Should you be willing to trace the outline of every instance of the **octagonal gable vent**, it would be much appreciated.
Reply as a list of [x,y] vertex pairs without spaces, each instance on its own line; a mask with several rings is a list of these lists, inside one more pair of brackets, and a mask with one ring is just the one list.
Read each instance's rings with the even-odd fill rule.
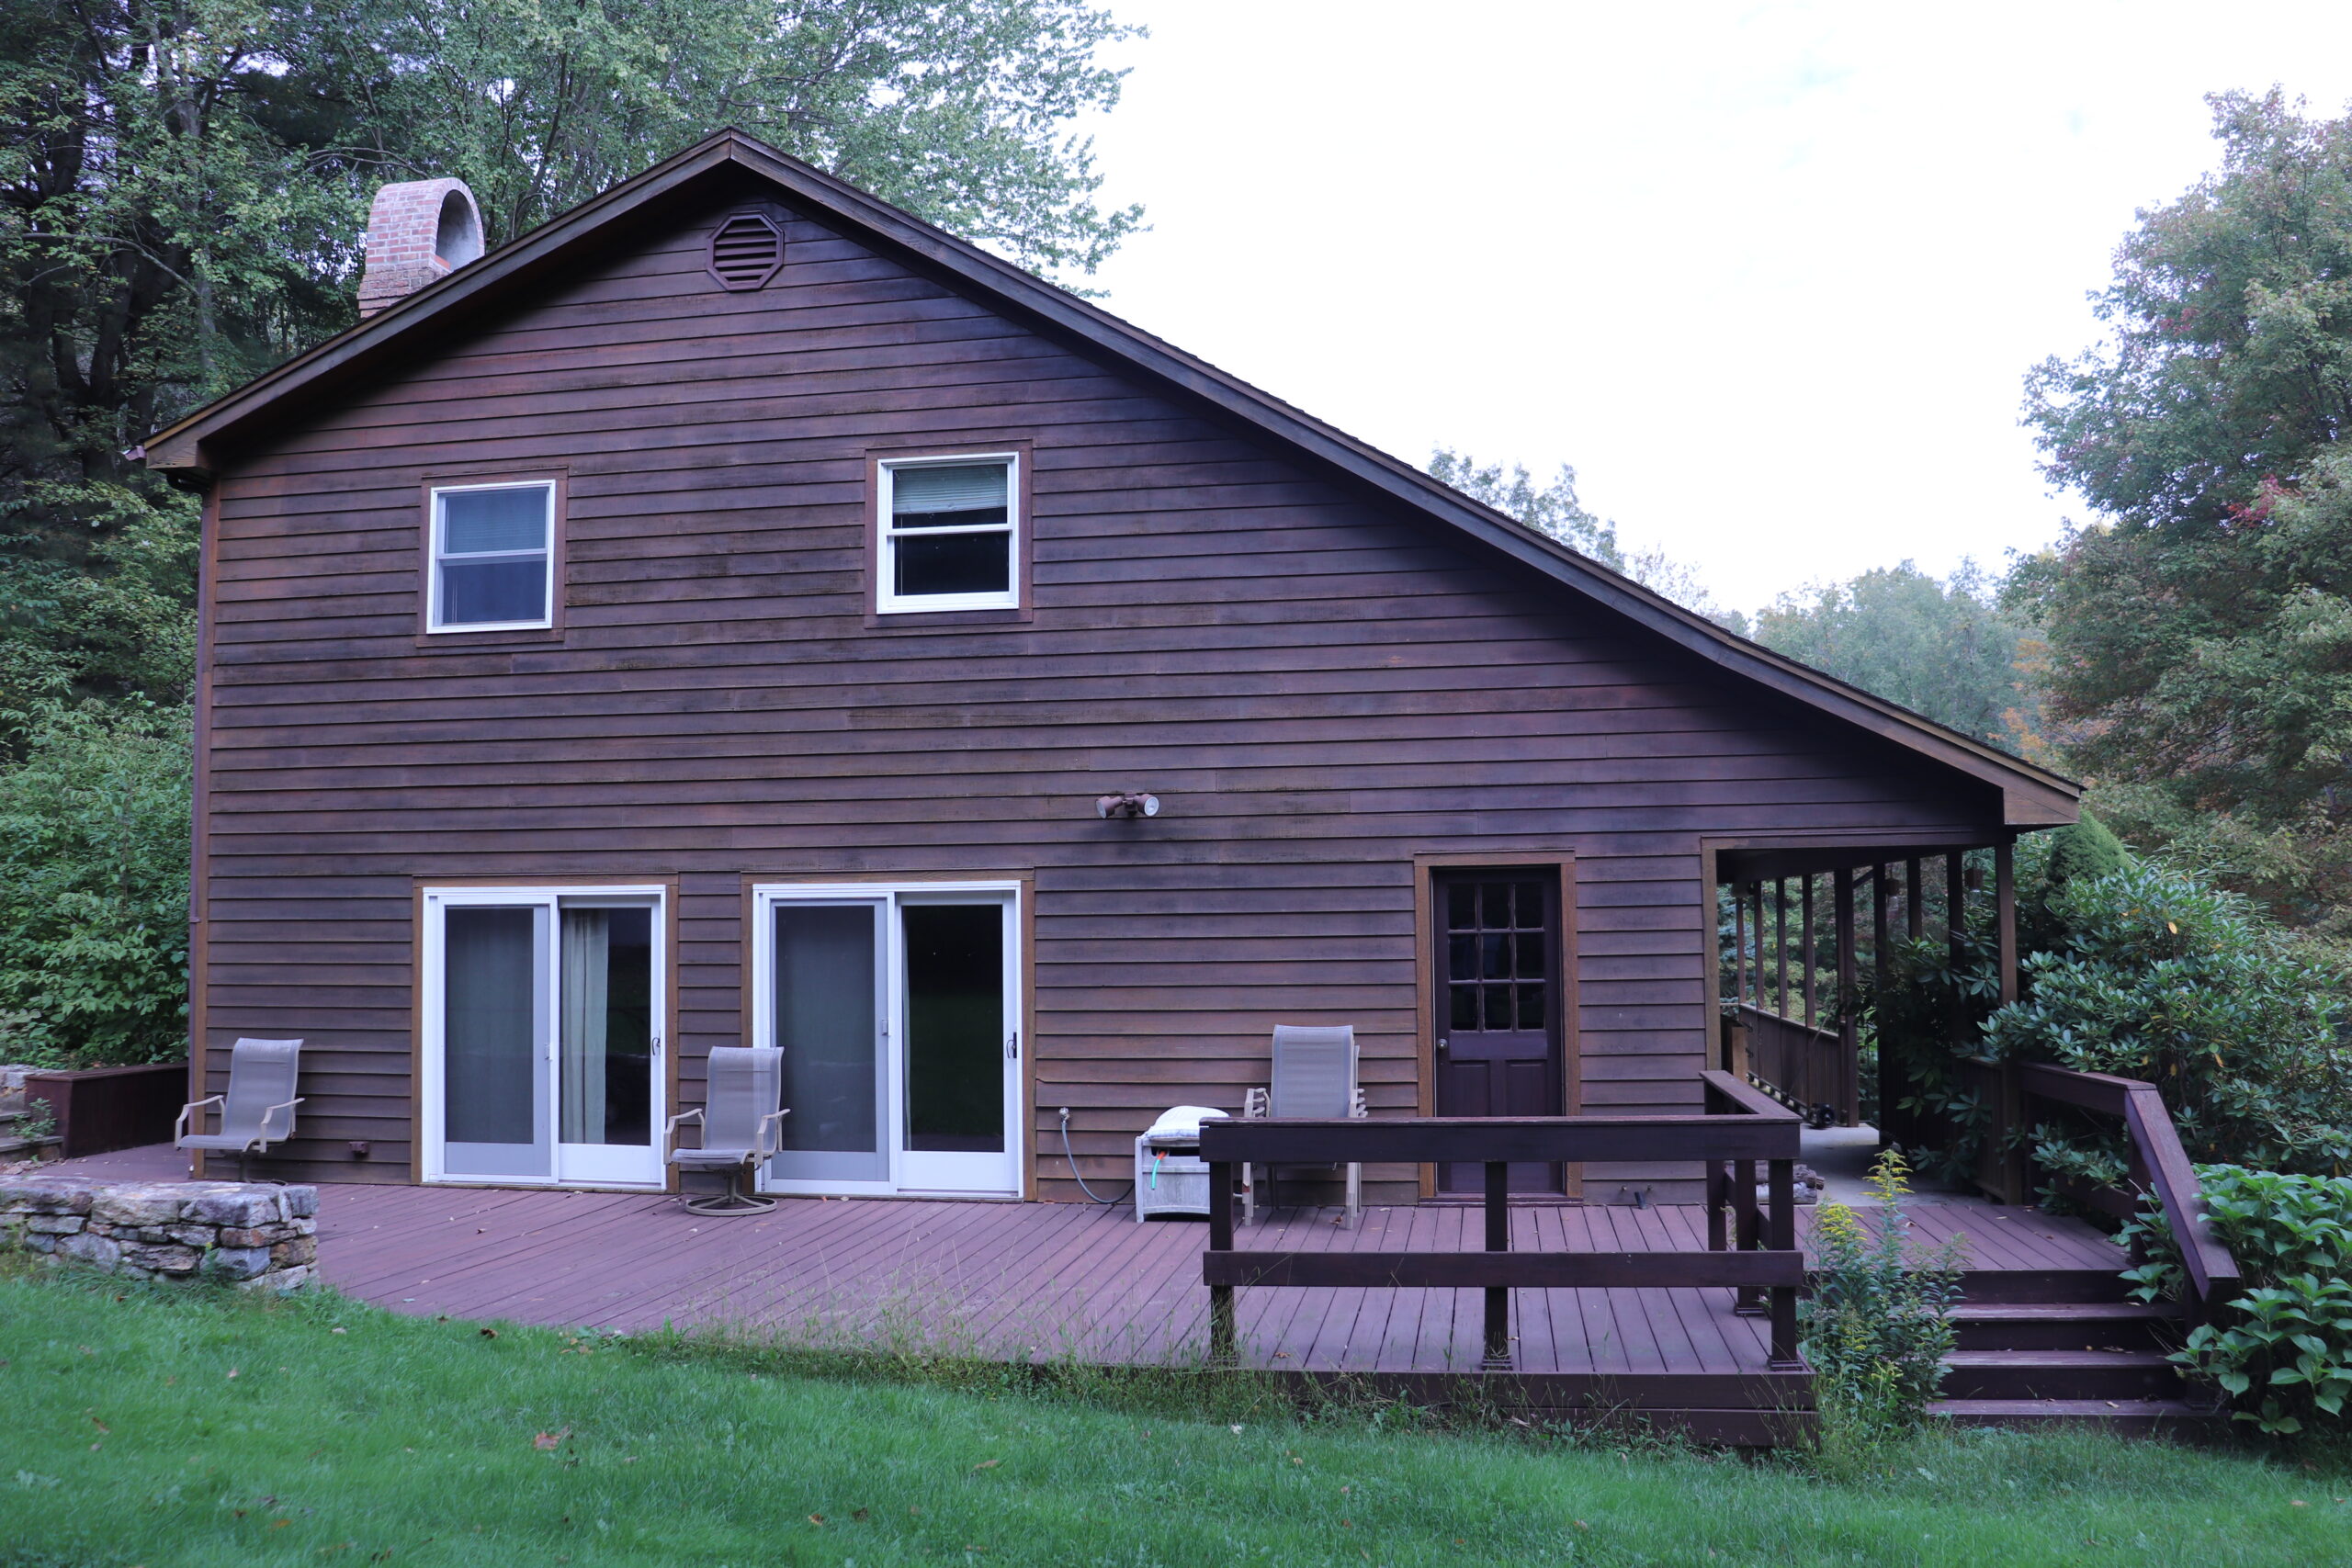
[[707,265],[710,273],[722,288],[730,290],[754,290],[766,283],[780,267],[784,246],[783,235],[775,224],[763,214],[750,212],[734,214],[719,224],[712,233]]

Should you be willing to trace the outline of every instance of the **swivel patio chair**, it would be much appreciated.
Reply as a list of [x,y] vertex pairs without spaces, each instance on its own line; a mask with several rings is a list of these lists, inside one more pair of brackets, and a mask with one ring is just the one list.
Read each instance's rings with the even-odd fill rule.
[[[246,1180],[250,1156],[292,1137],[295,1108],[304,1101],[297,1094],[300,1040],[238,1039],[232,1047],[230,1082],[226,1094],[209,1096],[185,1105],[175,1123],[175,1143],[179,1149],[237,1153],[240,1180]],[[200,1113],[207,1107],[219,1108],[219,1132],[190,1131],[191,1120],[199,1130],[205,1119]]]
[[[714,1047],[708,1055],[706,1106],[671,1117],[665,1129],[669,1162],[683,1170],[726,1170],[729,1174],[727,1191],[722,1196],[690,1198],[684,1203],[688,1213],[715,1217],[733,1217],[761,1213],[775,1207],[776,1198],[751,1191],[752,1170],[779,1152],[782,1121],[790,1111],[778,1108],[782,1089],[783,1050],[771,1047]],[[701,1147],[684,1149],[676,1145],[677,1128],[690,1121],[702,1128]]]
[[[1363,1118],[1368,1114],[1364,1098],[1357,1083],[1358,1056],[1352,1026],[1310,1026],[1276,1025],[1272,1033],[1271,1086],[1246,1091],[1244,1118],[1309,1119]],[[1361,1165],[1351,1161],[1346,1167],[1346,1224],[1354,1229],[1361,1215]],[[1256,1188],[1251,1171],[1246,1166],[1242,1175],[1245,1223],[1254,1223]],[[1269,1209],[1274,1205],[1273,1167],[1265,1169]]]

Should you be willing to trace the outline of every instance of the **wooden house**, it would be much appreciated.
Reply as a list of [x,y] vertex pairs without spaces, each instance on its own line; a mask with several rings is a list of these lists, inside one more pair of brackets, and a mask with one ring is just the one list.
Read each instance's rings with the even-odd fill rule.
[[[1134,1136],[1172,1104],[1241,1108],[1278,1022],[1352,1024],[1371,1115],[1690,1111],[1717,1038],[1719,886],[1991,845],[2075,816],[2074,784],[1753,645],[1106,312],[810,167],[732,131],[717,136],[486,256],[459,186],[397,186],[379,207],[362,324],[150,439],[148,463],[205,493],[193,948],[194,1090],[219,1092],[235,1037],[304,1038],[300,1134],[266,1163],[286,1179],[662,1188],[664,1121],[696,1103],[712,1046],[785,1045],[789,1136],[763,1179],[772,1191],[1073,1199],[1070,1159],[1099,1187],[1125,1175]],[[1666,1164],[1521,1172],[1519,1183],[1598,1201],[1689,1195],[1690,1170]],[[1400,1165],[1365,1173],[1374,1202],[1442,1195],[1451,1173]]]

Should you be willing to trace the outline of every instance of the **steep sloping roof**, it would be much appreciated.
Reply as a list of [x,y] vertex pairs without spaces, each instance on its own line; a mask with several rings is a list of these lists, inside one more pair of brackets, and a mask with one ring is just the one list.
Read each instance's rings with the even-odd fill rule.
[[2080,791],[2074,783],[1755,644],[1451,489],[1411,465],[1379,451],[1027,272],[739,131],[722,131],[456,272],[150,437],[145,460],[160,472],[205,473],[217,449],[318,407],[321,399],[396,359],[418,354],[431,322],[447,328],[503,307],[528,281],[567,262],[632,218],[686,197],[711,179],[748,172],[774,184],[786,201],[1042,333],[1076,344],[1153,383],[1208,405],[1358,486],[1450,525],[1482,545],[1666,637],[1696,657],[2003,792],[2006,823],[2019,828],[2074,820]]

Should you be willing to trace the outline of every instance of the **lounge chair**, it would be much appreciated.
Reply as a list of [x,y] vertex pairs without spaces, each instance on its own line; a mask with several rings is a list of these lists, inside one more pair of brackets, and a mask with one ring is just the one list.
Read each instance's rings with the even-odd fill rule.
[[[790,1111],[778,1108],[783,1080],[783,1050],[775,1047],[720,1047],[709,1052],[705,1106],[670,1118],[665,1129],[669,1162],[683,1170],[724,1170],[729,1173],[727,1191],[722,1196],[687,1199],[684,1207],[696,1214],[723,1217],[757,1213],[774,1208],[777,1199],[750,1190],[752,1170],[775,1155],[781,1144],[781,1122]],[[691,1122],[703,1128],[700,1148],[676,1147],[677,1128]]]
[[[175,1143],[179,1149],[238,1153],[240,1181],[246,1179],[248,1158],[292,1137],[295,1108],[304,1101],[296,1095],[301,1040],[238,1039],[232,1047],[230,1082],[226,1094],[209,1096],[185,1105],[175,1123]],[[205,1119],[200,1113],[207,1107],[219,1108],[219,1132],[190,1131],[191,1122],[200,1130]]]
[[[1273,1029],[1270,1087],[1247,1090],[1244,1118],[1307,1119],[1363,1118],[1368,1114],[1364,1098],[1357,1083],[1358,1056],[1352,1027],[1278,1025]],[[1353,1229],[1361,1215],[1361,1165],[1351,1162],[1346,1167],[1346,1224]],[[1243,1173],[1245,1223],[1254,1223],[1255,1184],[1247,1168]],[[1273,1205],[1273,1167],[1266,1168],[1269,1207]]]

